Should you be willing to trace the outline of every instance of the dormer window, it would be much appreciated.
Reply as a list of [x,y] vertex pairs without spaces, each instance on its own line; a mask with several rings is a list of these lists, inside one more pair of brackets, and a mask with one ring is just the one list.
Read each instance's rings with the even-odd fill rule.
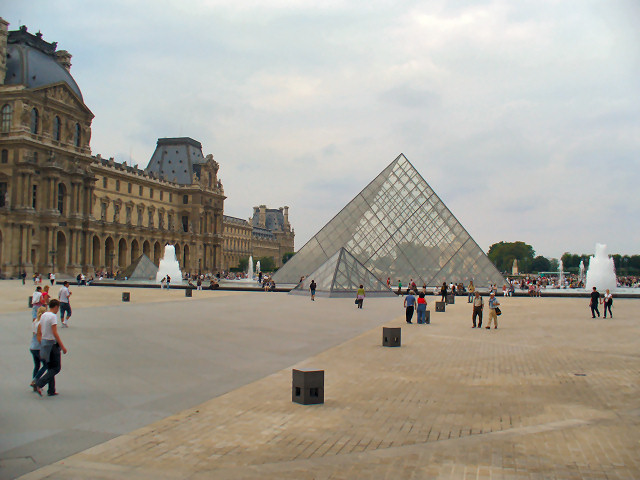
[[1,119],[1,129],[3,133],[9,132],[11,128],[12,116],[12,108],[10,104],[5,104],[2,108],[0,112]]
[[81,128],[78,122],[75,126],[74,139],[74,144],[77,148],[81,146]]
[[53,123],[53,130],[52,135],[54,140],[59,141],[60,141],[61,135],[61,121],[59,117],[55,116]]
[[32,134],[36,134],[38,133],[39,123],[39,113],[37,109],[33,108],[31,112],[31,121],[30,130]]

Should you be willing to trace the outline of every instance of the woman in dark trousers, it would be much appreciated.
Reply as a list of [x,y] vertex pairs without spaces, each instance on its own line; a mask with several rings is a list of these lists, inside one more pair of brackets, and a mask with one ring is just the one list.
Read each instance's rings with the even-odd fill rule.
[[446,301],[447,291],[447,287],[446,282],[443,282],[443,284],[441,288],[441,301]]

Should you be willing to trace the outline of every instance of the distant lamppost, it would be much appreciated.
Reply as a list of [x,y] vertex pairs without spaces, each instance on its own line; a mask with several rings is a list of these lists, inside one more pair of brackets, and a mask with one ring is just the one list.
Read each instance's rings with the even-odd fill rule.
[[52,273],[56,272],[55,271],[55,266],[54,264],[55,256],[57,252],[57,251],[53,249],[48,252],[51,256]]
[[113,260],[115,256],[116,255],[112,252],[107,255],[109,257],[110,263],[110,275],[113,276]]

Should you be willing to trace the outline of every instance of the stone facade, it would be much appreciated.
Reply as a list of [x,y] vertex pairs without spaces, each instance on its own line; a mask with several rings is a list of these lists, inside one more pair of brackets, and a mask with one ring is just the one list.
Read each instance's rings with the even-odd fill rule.
[[[181,267],[186,271],[218,271],[222,265],[222,221],[224,190],[217,178],[218,164],[210,154],[189,164],[189,182],[172,181],[152,168],[143,170],[91,155],[90,144],[92,113],[84,103],[79,88],[69,73],[71,55],[64,51],[56,52],[56,45],[43,41],[40,35],[30,35],[23,26],[18,32],[8,32],[8,23],[0,19],[0,58],[7,61],[0,64],[0,267],[3,276],[15,276],[24,270],[28,273],[53,271],[72,274],[97,270],[115,271],[123,269],[144,252],[157,264],[166,243],[174,243]],[[159,139],[158,149],[178,144],[200,145],[192,139]]]
[[282,207],[278,209],[269,209],[264,205],[254,207],[254,212],[251,222],[253,227],[252,236],[252,249],[254,258],[269,256],[273,258],[277,268],[282,267],[284,254],[294,252],[294,241],[295,233],[289,222],[288,215],[288,206]]
[[254,216],[248,220],[224,215],[224,249],[223,268],[227,270],[237,267],[241,258],[253,256],[254,261],[262,257],[271,257],[278,269],[283,263],[283,256],[294,251],[294,243],[295,233],[288,220],[288,206],[277,209],[269,209],[264,205],[254,207]]
[[7,22],[0,19],[0,277],[16,276],[23,271],[28,274],[53,271],[72,275],[100,270],[114,273],[125,268],[144,252],[158,265],[166,243],[173,244],[182,270],[186,272],[216,272],[236,266],[242,257],[271,256],[280,267],[283,254],[293,251],[294,233],[288,222],[288,206],[274,211],[263,206],[255,208],[264,214],[265,222],[254,219],[250,221],[223,216],[225,194],[218,176],[219,164],[209,155],[203,155],[201,143],[188,137],[159,139],[148,166],[145,170],[91,154],[90,143],[93,114],[85,104],[80,89],[71,75],[71,56],[66,50],[57,50],[57,44],[44,41],[41,34],[31,35],[25,27],[9,32]]

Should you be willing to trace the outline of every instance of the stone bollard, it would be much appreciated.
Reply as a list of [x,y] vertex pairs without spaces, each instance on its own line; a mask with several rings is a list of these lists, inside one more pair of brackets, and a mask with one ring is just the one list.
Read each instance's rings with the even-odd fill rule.
[[401,327],[383,327],[383,331],[382,346],[391,347],[397,347],[401,346]]
[[446,303],[441,301],[437,301],[435,305],[435,311],[438,312],[445,312],[445,309]]
[[122,301],[125,302],[129,302],[130,300],[130,292],[122,292]]
[[188,288],[185,289],[185,297],[192,297],[192,289],[188,287]]
[[292,402],[298,403],[303,405],[324,404],[324,370],[302,370],[292,369]]
[[448,294],[446,297],[446,303],[449,304],[455,304],[455,296],[452,294]]

